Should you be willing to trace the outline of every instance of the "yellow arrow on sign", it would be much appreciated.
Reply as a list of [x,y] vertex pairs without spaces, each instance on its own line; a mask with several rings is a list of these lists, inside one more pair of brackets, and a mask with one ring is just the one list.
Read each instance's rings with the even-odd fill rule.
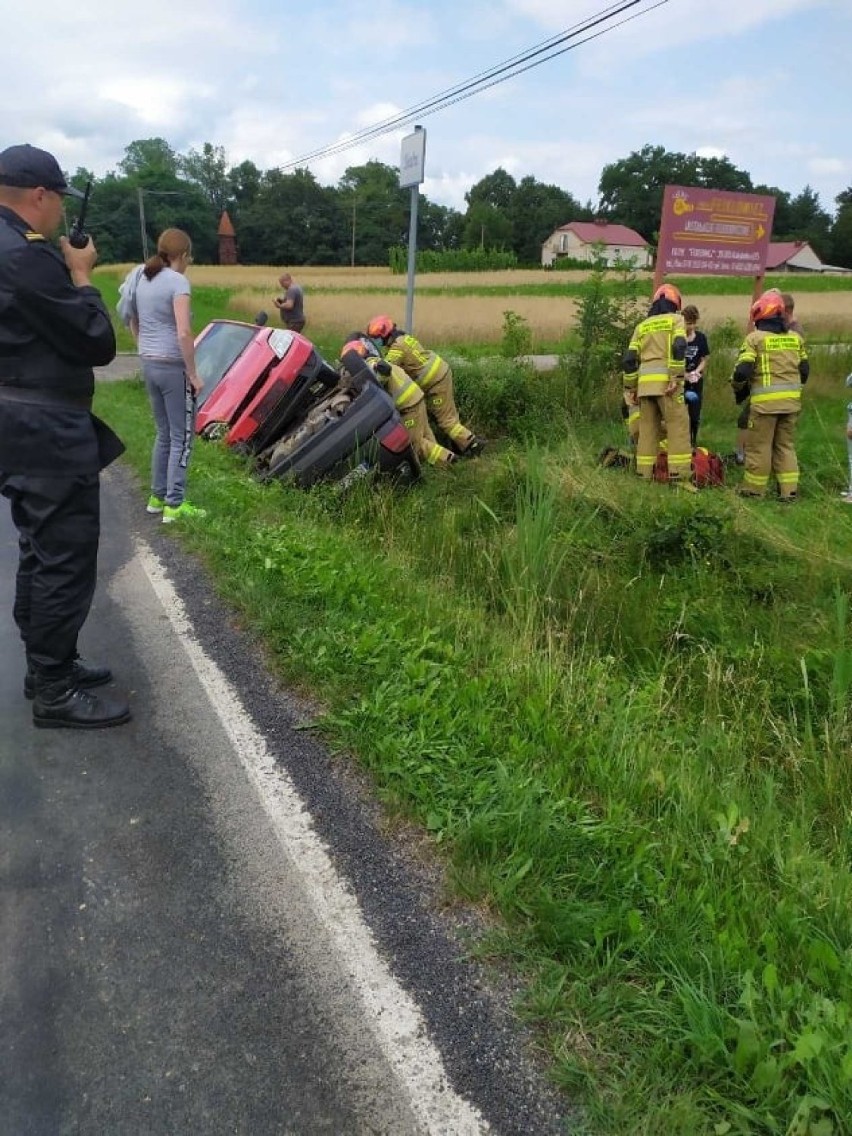
[[765,230],[762,225],[758,225],[756,232],[757,238],[760,239],[765,235]]

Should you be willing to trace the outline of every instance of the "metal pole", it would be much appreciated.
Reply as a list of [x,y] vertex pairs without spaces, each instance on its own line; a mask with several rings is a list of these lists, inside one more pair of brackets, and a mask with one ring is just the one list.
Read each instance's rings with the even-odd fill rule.
[[407,300],[406,307],[406,330],[411,333],[413,328],[414,285],[416,262],[418,205],[419,201],[419,185],[415,184],[411,188],[410,224],[409,229],[408,266]]
[[137,187],[139,215],[140,221],[141,239],[143,255],[143,261],[147,261],[148,257],[148,244],[144,213],[143,192],[142,187]]
[[356,225],[356,209],[357,197],[353,193],[352,224],[351,253],[351,267],[355,268]]

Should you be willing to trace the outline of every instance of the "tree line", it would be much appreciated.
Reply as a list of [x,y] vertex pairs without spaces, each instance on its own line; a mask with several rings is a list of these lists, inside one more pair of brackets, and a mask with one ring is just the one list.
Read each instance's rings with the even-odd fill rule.
[[[321,185],[308,169],[262,171],[250,160],[230,167],[223,148],[209,143],[180,155],[162,137],[131,141],[116,169],[98,179],[81,167],[71,178],[77,185],[91,179],[93,190],[89,217],[102,262],[140,261],[145,243],[152,248],[159,232],[172,225],[191,233],[197,261],[215,264],[218,256],[217,224],[227,209],[236,231],[241,264],[387,265],[390,248],[407,243],[410,194],[399,187],[397,168],[375,160],[348,168],[335,186]],[[852,186],[837,195],[835,214],[829,212],[809,185],[796,194],[756,182],[727,159],[666,151],[665,147],[648,145],[602,168],[597,201],[581,203],[569,191],[527,175],[519,180],[500,167],[481,179],[465,194],[465,211],[434,203],[421,193],[418,215],[418,247],[425,251],[490,249],[512,253],[520,266],[539,266],[541,245],[554,228],[573,220],[601,218],[631,226],[653,245],[656,241],[664,185],[677,184],[768,194],[776,198],[773,240],[807,240],[824,261],[852,268]]]

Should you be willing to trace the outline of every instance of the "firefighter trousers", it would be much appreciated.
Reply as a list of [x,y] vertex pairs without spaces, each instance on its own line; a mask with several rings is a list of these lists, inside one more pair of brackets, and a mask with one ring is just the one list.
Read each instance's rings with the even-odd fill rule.
[[448,368],[444,376],[434,382],[426,391],[426,401],[429,417],[432,418],[439,430],[445,434],[459,453],[465,453],[475,436],[460,420],[454,397],[454,388],[452,371]]
[[411,406],[399,411],[418,457],[429,465],[439,465],[451,461],[455,455],[437,442],[430,426],[425,398]]
[[780,498],[795,498],[798,492],[799,469],[795,446],[795,433],[799,412],[776,414],[750,414],[745,451],[745,469],[741,492],[754,496],[762,496],[766,493],[771,475],[775,475]]
[[637,472],[644,478],[651,480],[662,437],[667,437],[667,456],[670,481],[687,480],[692,476],[689,418],[681,390],[672,395],[646,395],[639,398],[640,415],[637,448]]
[[10,500],[12,518],[19,535],[19,557],[13,615],[26,649],[28,663],[47,678],[62,678],[69,673],[77,654],[77,637],[89,612],[95,589],[100,525],[100,475],[94,474],[60,479],[0,474],[0,492]]

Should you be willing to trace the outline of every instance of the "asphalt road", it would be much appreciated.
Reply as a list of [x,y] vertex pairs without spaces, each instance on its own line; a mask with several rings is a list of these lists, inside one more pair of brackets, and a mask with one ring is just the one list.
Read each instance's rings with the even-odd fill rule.
[[268,677],[251,642],[170,533],[144,513],[142,492],[120,465],[106,472],[99,589],[80,645],[87,659],[109,661],[134,710],[133,723],[103,732],[35,731],[22,692],[23,656],[10,615],[17,541],[4,503],[0,510],[0,883],[0,1130],[9,1136],[339,1133],[554,1133],[570,1130],[569,1116],[526,1057],[525,1042],[505,1011],[505,998],[463,953],[458,918],[446,919],[433,872],[387,831],[366,787],[344,759],[330,757],[302,726],[311,712]]

